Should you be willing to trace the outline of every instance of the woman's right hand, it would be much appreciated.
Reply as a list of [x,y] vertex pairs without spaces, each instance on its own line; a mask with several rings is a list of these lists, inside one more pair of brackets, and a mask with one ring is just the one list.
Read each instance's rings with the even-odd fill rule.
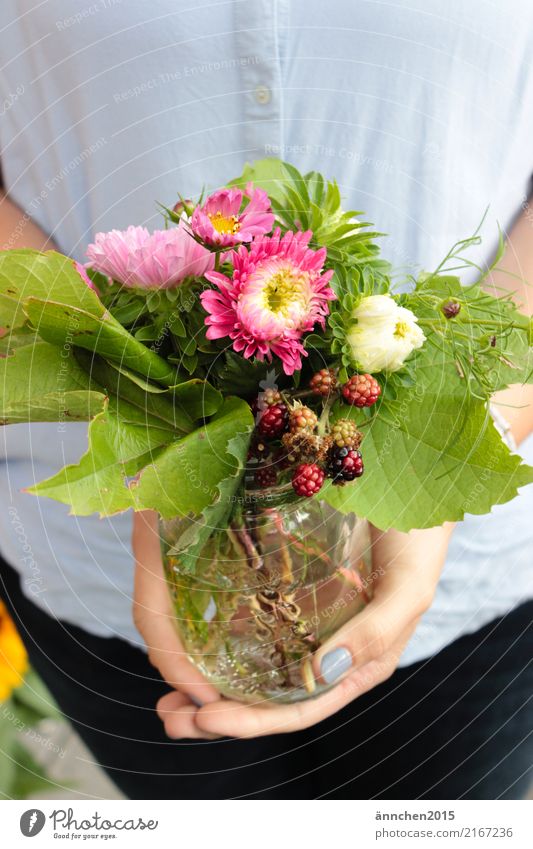
[[135,572],[133,614],[135,624],[147,646],[149,660],[174,691],[163,698],[169,710],[179,716],[180,736],[188,738],[208,738],[213,736],[200,731],[194,723],[200,705],[221,700],[221,696],[188,659],[175,628],[169,593],[164,574],[160,546],[157,514],[153,510],[134,513],[132,543],[135,560]]

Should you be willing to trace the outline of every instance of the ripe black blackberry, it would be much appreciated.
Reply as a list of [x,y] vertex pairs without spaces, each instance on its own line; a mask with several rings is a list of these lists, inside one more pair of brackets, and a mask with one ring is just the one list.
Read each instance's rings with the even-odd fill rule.
[[364,468],[361,452],[355,449],[346,447],[339,447],[334,445],[330,450],[326,467],[327,476],[333,479],[333,484],[340,484],[351,481],[363,474]]

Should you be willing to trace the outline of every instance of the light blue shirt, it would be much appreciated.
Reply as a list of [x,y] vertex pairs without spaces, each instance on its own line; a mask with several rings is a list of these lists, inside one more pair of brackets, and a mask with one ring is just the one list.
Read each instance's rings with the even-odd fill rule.
[[[177,194],[196,195],[204,184],[212,189],[240,172],[245,161],[270,154],[286,158],[302,170],[317,169],[338,180],[348,208],[360,209],[390,237],[383,244],[384,253],[401,268],[433,268],[456,240],[472,233],[489,203],[484,243],[471,257],[483,264],[494,248],[497,220],[506,228],[522,206],[533,165],[533,6],[524,0],[492,5],[481,0],[388,0],[336,0],[254,0],[182,2],[175,0],[51,0],[33,5],[25,0],[3,0],[0,37],[1,75],[0,143],[4,178],[9,195],[52,236],[60,249],[81,259],[95,232],[134,224],[161,225],[156,201],[172,206]],[[86,445],[85,425],[71,425],[63,432],[54,424],[4,428],[6,459],[0,469],[0,545],[5,557],[22,573],[25,590],[48,612],[100,635],[118,635],[141,645],[130,615],[133,569],[130,546],[131,515],[108,519],[67,517],[67,507],[21,493],[21,489],[80,456]],[[469,518],[455,531],[446,567],[432,607],[423,619],[401,662],[408,663],[434,653],[460,634],[473,631],[532,594],[529,560],[533,539],[533,492],[531,487],[512,503],[496,508],[490,516]]]

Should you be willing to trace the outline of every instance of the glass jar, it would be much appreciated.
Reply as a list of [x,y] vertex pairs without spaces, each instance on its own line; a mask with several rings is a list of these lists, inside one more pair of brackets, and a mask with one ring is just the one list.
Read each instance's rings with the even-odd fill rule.
[[315,498],[283,506],[247,507],[245,498],[243,507],[227,528],[214,530],[202,550],[193,575],[173,547],[192,520],[180,517],[159,522],[165,571],[171,594],[177,630],[190,659],[224,696],[253,703],[262,699],[280,702],[293,702],[316,696],[330,689],[313,673],[312,654],[343,625],[363,608],[369,598],[368,552],[369,548],[367,523],[351,515],[344,515]]

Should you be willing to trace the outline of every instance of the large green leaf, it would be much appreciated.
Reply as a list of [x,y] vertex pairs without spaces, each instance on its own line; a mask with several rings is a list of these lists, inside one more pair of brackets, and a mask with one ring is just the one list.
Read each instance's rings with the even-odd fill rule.
[[103,409],[105,395],[99,388],[92,385],[89,376],[76,361],[69,350],[64,350],[41,340],[32,334],[11,334],[4,338],[0,358],[0,419],[3,424],[22,422],[88,420]]
[[94,310],[89,312],[77,306],[28,296],[24,304],[25,313],[38,334],[47,341],[58,346],[72,346],[85,348],[135,371],[150,379],[160,382],[168,386],[176,382],[176,371],[164,359],[137,340],[113,318],[101,303],[98,313]]
[[243,431],[229,440],[226,451],[228,457],[235,458],[234,469],[218,483],[218,493],[214,500],[202,511],[202,515],[197,521],[191,522],[167,553],[180,556],[181,568],[194,572],[199,557],[206,542],[215,530],[226,527],[235,504],[235,494],[242,479],[249,438],[249,431]]
[[[164,518],[191,513],[199,516],[205,508],[219,500],[219,509],[232,504],[231,497],[238,481],[238,476],[246,455],[250,433],[253,426],[253,418],[249,405],[237,397],[229,397],[209,423],[171,445],[151,464],[142,472],[132,489],[136,509],[156,508]],[[229,478],[233,480],[222,495],[219,488],[222,482]]]
[[[395,527],[400,530],[430,527],[449,521],[460,521],[466,513],[480,514],[489,512],[493,505],[507,502],[515,496],[519,487],[533,481],[533,468],[522,463],[520,457],[510,452],[493,425],[484,402],[469,398],[452,362],[447,361],[445,354],[427,344],[413,363],[414,382],[411,390],[404,390],[400,401],[383,400],[375,416],[367,419],[362,447],[366,471],[362,478],[343,487],[328,485],[321,495],[333,506],[345,512],[352,512],[367,518],[379,528]],[[337,417],[350,415],[345,405],[336,410]],[[361,420],[361,413],[350,412]]]
[[17,328],[25,323],[26,317],[23,311],[23,301],[30,296],[75,305],[98,316],[101,307],[99,299],[95,292],[88,287],[76,270],[73,260],[53,251],[41,252],[27,249],[0,251],[0,326],[10,329]]
[[95,417],[89,427],[89,440],[88,451],[84,454],[79,463],[66,466],[55,475],[27,489],[33,494],[49,497],[70,505],[72,514],[87,515],[97,511],[103,516],[123,511],[133,506],[129,483],[147,463],[151,462],[172,438],[172,432],[121,421],[112,409],[107,408]]
[[219,485],[227,476],[235,476],[238,463],[242,463],[247,450],[247,437],[242,440],[239,458],[227,453],[229,440],[239,434],[247,434],[253,423],[250,407],[238,398],[229,398],[208,424],[175,441],[168,431],[121,422],[110,408],[93,419],[89,429],[89,448],[78,464],[68,466],[52,477],[27,490],[36,495],[46,496],[70,505],[72,513],[83,516],[97,511],[103,516],[129,509],[155,509],[168,518],[178,514],[194,513],[200,515],[205,508],[219,497]]

